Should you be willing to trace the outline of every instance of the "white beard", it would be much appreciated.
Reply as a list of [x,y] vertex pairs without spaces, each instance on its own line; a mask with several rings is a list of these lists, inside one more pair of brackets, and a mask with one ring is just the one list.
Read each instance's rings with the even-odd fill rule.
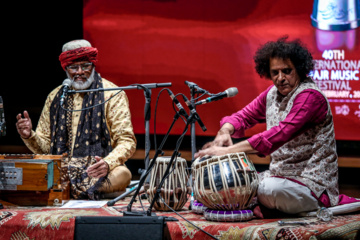
[[85,82],[79,81],[75,82],[74,79],[77,75],[74,76],[74,78],[70,78],[70,76],[67,71],[66,73],[67,77],[71,80],[71,87],[75,89],[76,90],[84,90],[89,88],[93,82],[94,80],[95,69],[94,67],[90,75]]

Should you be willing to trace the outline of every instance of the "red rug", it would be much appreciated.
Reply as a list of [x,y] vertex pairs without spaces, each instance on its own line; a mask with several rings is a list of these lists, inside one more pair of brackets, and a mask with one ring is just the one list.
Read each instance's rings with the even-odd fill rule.
[[95,209],[71,209],[39,207],[34,208],[28,207],[9,207],[5,206],[5,209],[0,209],[0,239],[22,240],[41,239],[62,239],[66,240],[74,238],[75,218],[78,216],[111,216],[122,215],[114,210],[106,207]]
[[[259,239],[263,240],[272,239],[302,239],[306,240],[319,239],[358,239],[360,236],[360,211],[359,213],[336,216],[329,222],[323,222],[314,217],[280,219],[284,221],[300,221],[309,223],[305,226],[296,225],[294,226],[278,226],[278,218],[272,219],[253,219],[249,221],[229,223],[206,221],[202,215],[194,213],[188,209],[188,202],[183,209],[177,213],[203,230],[219,239]],[[33,239],[74,239],[75,218],[78,216],[122,216],[122,211],[126,211],[127,206],[129,202],[129,197],[127,199],[116,203],[114,207],[109,207],[105,206],[98,209],[75,209],[51,208],[45,207],[39,208],[7,206],[0,210],[0,239],[6,239],[17,240],[24,239],[28,240]],[[172,217],[180,221],[168,221],[167,225],[171,239],[199,239],[204,240],[213,238],[172,212],[164,212],[156,211],[156,215]],[[143,211],[139,202],[135,202],[132,207],[132,211]],[[142,201],[146,211],[149,204],[147,200]]]

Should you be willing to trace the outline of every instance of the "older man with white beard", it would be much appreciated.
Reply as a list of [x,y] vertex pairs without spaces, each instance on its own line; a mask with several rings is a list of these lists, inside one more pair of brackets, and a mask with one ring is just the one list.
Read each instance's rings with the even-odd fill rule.
[[[42,154],[67,155],[68,175],[70,182],[72,196],[77,199],[98,199],[102,193],[110,193],[124,190],[131,180],[131,173],[125,165],[125,161],[130,158],[135,151],[136,143],[132,125],[128,99],[125,92],[104,91],[83,93],[67,94],[64,105],[60,107],[60,99],[64,90],[64,86],[58,86],[48,95],[35,132],[32,128],[32,123],[27,110],[22,115],[18,113],[16,126],[19,134],[28,148],[35,154]],[[115,84],[103,78],[95,70],[97,60],[98,50],[85,40],[75,40],[65,44],[59,58],[62,67],[71,81],[71,89],[78,90],[102,88],[116,88]]]

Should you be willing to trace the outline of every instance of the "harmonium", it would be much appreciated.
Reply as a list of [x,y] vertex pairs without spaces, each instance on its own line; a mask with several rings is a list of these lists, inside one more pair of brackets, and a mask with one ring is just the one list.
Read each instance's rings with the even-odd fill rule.
[[18,154],[14,155],[0,155],[0,200],[19,206],[51,206],[62,205],[65,201],[70,199],[69,182],[65,180],[64,175],[66,173],[66,169],[62,169],[62,164],[63,156],[59,155]]

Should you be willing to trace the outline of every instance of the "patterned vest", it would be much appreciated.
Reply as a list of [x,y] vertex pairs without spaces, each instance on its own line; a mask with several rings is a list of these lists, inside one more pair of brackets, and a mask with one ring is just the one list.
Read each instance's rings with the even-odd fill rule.
[[[308,186],[318,197],[326,190],[332,206],[338,205],[338,168],[335,137],[331,109],[327,99],[328,110],[325,121],[309,129],[291,140],[275,151],[271,155],[271,161],[268,172],[264,173],[264,177],[273,176],[279,176],[291,178],[301,182]],[[295,97],[301,92],[306,89],[313,89],[321,92],[311,78],[308,78],[285,97],[279,95],[276,87],[271,88],[267,95],[266,116],[267,130],[280,124],[278,123],[284,120],[292,108]]]

